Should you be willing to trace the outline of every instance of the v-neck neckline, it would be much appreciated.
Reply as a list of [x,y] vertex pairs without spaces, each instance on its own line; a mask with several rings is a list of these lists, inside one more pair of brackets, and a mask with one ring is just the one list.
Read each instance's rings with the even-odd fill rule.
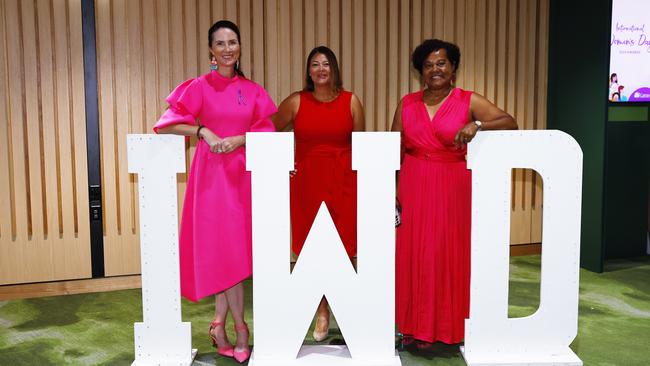
[[433,116],[431,116],[427,107],[427,104],[425,103],[423,98],[424,94],[424,90],[421,91],[420,101],[423,108],[428,118],[429,123],[433,123],[436,119],[440,111],[445,105],[456,89],[457,88],[452,88],[450,92],[448,94],[439,104],[439,105],[438,109],[434,112]]

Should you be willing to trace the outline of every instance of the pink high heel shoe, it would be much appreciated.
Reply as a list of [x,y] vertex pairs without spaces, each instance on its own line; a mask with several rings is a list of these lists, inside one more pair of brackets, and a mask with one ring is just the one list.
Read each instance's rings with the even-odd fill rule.
[[234,358],[237,362],[242,363],[246,362],[250,357],[250,353],[251,353],[250,349],[248,345],[249,331],[247,324],[243,323],[244,324],[234,326],[235,330],[238,334],[238,338],[240,332],[246,332],[246,348],[240,351],[238,347],[234,348],[233,355]]
[[[217,353],[222,356],[227,357],[234,357],[234,348],[228,341],[226,336],[227,345],[219,347],[216,338],[212,333],[213,330],[218,327],[224,327],[224,323],[213,320],[210,325],[209,330],[209,335],[211,339],[213,346],[217,349]],[[224,332],[225,334],[225,329]]]

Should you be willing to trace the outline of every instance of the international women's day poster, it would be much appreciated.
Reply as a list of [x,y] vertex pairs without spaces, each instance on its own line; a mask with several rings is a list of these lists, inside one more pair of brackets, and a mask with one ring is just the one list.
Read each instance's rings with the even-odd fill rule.
[[612,25],[610,51],[609,100],[615,102],[650,102],[650,0],[614,0],[612,11]]

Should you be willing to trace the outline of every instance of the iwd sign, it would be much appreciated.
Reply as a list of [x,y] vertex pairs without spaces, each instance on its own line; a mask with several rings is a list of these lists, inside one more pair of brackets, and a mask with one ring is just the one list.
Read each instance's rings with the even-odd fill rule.
[[[399,366],[401,362],[394,348],[394,269],[395,247],[394,221],[395,173],[399,166],[399,133],[366,132],[353,134],[353,165],[358,177],[358,263],[356,271],[351,265],[325,204],[319,211],[294,269],[290,270],[289,172],[293,167],[293,133],[248,133],[247,138],[247,167],[252,173],[254,340],[253,354],[249,364],[254,366],[309,365]],[[577,334],[579,249],[582,153],[574,139],[558,131],[480,132],[469,147],[468,166],[473,172],[471,311],[466,324],[466,339],[463,356],[468,365],[583,365],[568,347]],[[184,170],[183,136],[128,135],[129,171],[138,174],[144,322],[135,324],[135,365],[190,365],[195,351],[191,349],[190,324],[181,322],[178,270],[176,174]],[[531,168],[539,172],[544,181],[544,207],[543,246],[540,307],[536,313],[526,318],[507,319],[510,182],[511,168]],[[322,295],[327,296],[347,346],[301,346]]]
[[613,0],[610,50],[610,67],[608,100],[616,102],[645,102],[650,101],[650,54],[650,0]]

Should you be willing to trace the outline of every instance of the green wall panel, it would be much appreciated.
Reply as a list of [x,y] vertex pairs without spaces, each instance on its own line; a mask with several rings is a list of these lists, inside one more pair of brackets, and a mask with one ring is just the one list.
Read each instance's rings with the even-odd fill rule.
[[647,248],[648,212],[650,165],[650,124],[646,118],[644,122],[616,122],[608,124],[605,169],[604,204],[604,259],[628,258],[645,255]]
[[648,107],[644,106],[616,106],[610,106],[608,112],[608,120],[611,122],[648,122]]
[[[603,272],[603,189],[604,153],[607,113],[609,41],[611,18],[611,0],[583,0],[573,1],[551,0],[549,32],[548,128],[562,130],[573,136],[581,146],[584,155],[583,176],[581,242],[581,265],[589,270]],[[589,9],[587,17],[584,9]]]

